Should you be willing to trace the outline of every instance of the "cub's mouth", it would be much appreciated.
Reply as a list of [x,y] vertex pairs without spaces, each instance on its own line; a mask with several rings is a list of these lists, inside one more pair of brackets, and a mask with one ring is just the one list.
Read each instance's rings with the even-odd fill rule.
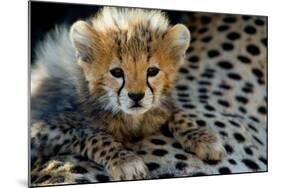
[[136,103],[130,107],[131,109],[142,108],[144,107],[138,103]]

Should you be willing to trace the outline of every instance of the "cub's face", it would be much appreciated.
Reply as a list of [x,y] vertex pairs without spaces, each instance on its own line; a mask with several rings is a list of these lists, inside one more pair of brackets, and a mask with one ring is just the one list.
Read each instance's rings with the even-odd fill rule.
[[177,25],[161,33],[152,31],[146,32],[140,32],[139,27],[134,29],[118,31],[111,30],[107,32],[99,32],[83,21],[78,21],[72,27],[70,34],[73,45],[77,51],[78,55],[78,61],[84,72],[89,88],[91,94],[100,98],[104,103],[103,107],[113,112],[121,112],[133,115],[143,114],[153,108],[161,107],[161,102],[163,102],[173,85],[178,66],[183,62],[185,52],[189,44],[190,37],[189,32],[185,26],[181,25]]
[[[160,105],[162,100],[165,96],[167,91],[170,86],[170,82],[172,77],[174,77],[175,70],[172,66],[170,67],[163,67],[159,62],[155,56],[148,60],[143,54],[143,58],[134,61],[133,57],[126,59],[122,59],[122,60],[115,58],[111,63],[106,72],[104,76],[104,87],[111,97],[110,96],[112,106],[118,108],[124,112],[130,114],[141,114],[147,111],[152,108]],[[167,74],[168,69],[170,70],[170,74]]]

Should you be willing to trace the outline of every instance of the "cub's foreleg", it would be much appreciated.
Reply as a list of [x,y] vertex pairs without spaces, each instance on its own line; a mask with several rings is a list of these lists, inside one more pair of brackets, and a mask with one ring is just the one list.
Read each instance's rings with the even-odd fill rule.
[[169,129],[187,152],[188,151],[195,153],[200,159],[205,160],[222,160],[225,155],[225,151],[221,141],[217,135],[211,131],[206,128],[199,127],[196,123],[192,121],[184,111],[177,109],[173,114],[170,122],[169,123]]
[[32,125],[31,144],[31,155],[35,156],[42,155],[56,155],[62,153],[70,153],[82,156],[94,161],[101,165],[103,165],[113,180],[122,180],[143,179],[148,177],[148,170],[142,159],[134,153],[125,149],[121,143],[114,140],[112,135],[103,130],[97,130],[89,128],[71,128],[62,125],[54,126],[41,122],[39,122]]

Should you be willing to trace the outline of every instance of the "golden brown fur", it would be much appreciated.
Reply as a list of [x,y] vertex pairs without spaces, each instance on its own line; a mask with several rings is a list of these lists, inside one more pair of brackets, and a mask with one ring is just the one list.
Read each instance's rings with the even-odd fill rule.
[[[128,114],[122,110],[113,115],[112,119],[106,121],[109,131],[119,140],[127,140],[134,136],[146,136],[156,131],[161,124],[168,120],[171,113],[170,107],[172,103],[167,105],[167,100],[171,100],[170,94],[175,78],[177,69],[183,60],[184,54],[189,42],[189,33],[185,26],[181,25],[174,26],[173,28],[168,25],[166,19],[162,13],[158,12],[149,13],[149,11],[141,10],[118,10],[121,12],[114,12],[116,9],[105,8],[103,11],[91,20],[92,25],[83,21],[76,22],[72,27],[70,35],[74,46],[78,52],[79,62],[85,74],[85,77],[88,83],[90,94],[95,96],[99,90],[104,90],[108,88],[117,94],[121,86],[116,79],[108,73],[112,64],[118,64],[124,72],[126,77],[124,87],[129,92],[144,92],[150,86],[153,91],[153,95],[159,98],[159,102],[148,109],[145,113],[137,114]],[[108,13],[109,10],[114,24],[104,30],[100,28],[95,28],[97,22],[103,19],[109,19],[102,16]],[[147,70],[152,65],[157,65],[161,71],[149,84],[147,78]],[[160,19],[164,19],[165,25],[158,25],[158,27],[149,22],[147,17],[158,15]],[[133,16],[128,18],[123,18],[128,22],[126,26],[122,25],[118,19],[114,14],[118,15],[121,13]],[[140,17],[145,15],[145,18]]]

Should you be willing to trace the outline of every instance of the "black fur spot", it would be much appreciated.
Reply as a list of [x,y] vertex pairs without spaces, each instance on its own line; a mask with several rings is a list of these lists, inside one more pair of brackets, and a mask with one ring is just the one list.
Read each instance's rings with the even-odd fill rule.
[[203,176],[208,175],[202,172],[198,172],[196,173],[195,173],[191,176]]
[[224,107],[229,107],[230,106],[229,102],[228,102],[224,100],[219,99],[218,101],[218,105],[219,104]]
[[267,46],[267,38],[263,38],[262,40],[261,38],[261,41],[266,48]]
[[177,149],[182,149],[182,147],[180,143],[176,142],[172,144],[173,147]]
[[206,42],[206,43],[211,41],[212,39],[212,37],[210,36],[206,36],[201,39],[203,41],[201,42]]
[[211,58],[213,58],[219,56],[220,54],[218,50],[210,50],[206,53],[208,53],[208,57]]
[[258,111],[260,114],[264,114],[263,115],[267,113],[267,110],[265,106],[261,106],[259,108],[258,106]]
[[199,57],[197,56],[191,56],[188,60],[192,63],[197,63],[199,61]]
[[220,174],[230,174],[231,172],[231,170],[227,167],[220,167],[222,168],[218,168],[220,169],[218,170]]
[[183,104],[182,107],[190,109],[194,109],[196,107],[194,105],[190,104]]
[[196,122],[198,126],[202,126],[200,127],[206,126],[206,122],[203,120],[197,120]]
[[264,21],[260,19],[256,19],[255,22],[255,24],[259,26],[262,26],[266,23]]
[[169,153],[167,152],[169,151],[167,151],[163,149],[157,149],[153,150],[152,154],[158,156],[163,156]]
[[253,116],[250,116],[249,118],[254,121],[258,123],[260,122],[259,119]]
[[245,32],[249,34],[255,34],[256,33],[256,29],[252,26],[246,26],[244,29]]
[[250,19],[252,17],[245,15],[244,16],[243,14],[242,19],[246,21]]
[[198,31],[199,34],[202,34],[208,31],[208,28],[206,27],[204,27],[200,29]]
[[224,94],[220,91],[213,91],[213,94],[217,96],[222,96]]
[[261,85],[263,85],[265,83],[264,80],[260,79],[258,79],[258,83]]
[[244,136],[239,133],[235,133],[233,134],[235,139],[239,142],[244,142],[245,140]]
[[183,170],[185,170],[183,169],[187,167],[187,164],[182,162],[177,162],[179,163],[176,163],[175,167],[177,168],[175,169]]
[[201,23],[204,24],[209,24],[211,22],[211,18],[207,16],[201,16],[200,19]]
[[251,60],[247,57],[243,55],[239,55],[237,58],[239,59],[239,61],[245,64],[247,64],[251,63]]
[[258,131],[253,125],[249,124],[248,123],[248,127],[253,130],[253,131],[258,132]]
[[181,91],[187,90],[189,88],[187,86],[183,85],[177,85],[176,88],[177,89]]
[[36,181],[36,184],[42,183],[50,179],[51,177],[51,175],[45,175],[41,177]]
[[224,123],[219,121],[215,121],[214,123],[217,127],[224,128],[225,128],[225,124]]
[[175,158],[181,160],[187,160],[187,157],[185,155],[179,154],[175,154]]
[[233,49],[235,47],[230,43],[226,43],[226,42],[222,44],[222,48],[226,51],[229,51]]
[[140,155],[144,155],[148,153],[147,152],[143,150],[138,150],[140,151],[135,152]]
[[242,90],[243,92],[248,93],[252,93],[253,91],[253,89],[249,87],[243,87]]
[[209,79],[214,77],[215,76],[211,73],[204,73],[203,72],[202,77],[207,78]]
[[240,75],[236,73],[228,73],[227,75],[230,79],[237,80],[241,80],[242,79]]
[[244,151],[249,155],[253,155],[253,151],[250,149],[252,148],[246,147],[245,146]]
[[255,76],[259,78],[262,78],[264,75],[262,71],[257,68],[253,68],[252,71]]
[[223,131],[219,131],[219,135],[220,133],[223,137],[227,137],[229,135],[227,133]]
[[198,84],[201,85],[210,85],[212,84],[208,81],[199,81]]
[[103,151],[100,153],[100,157],[102,157],[106,155],[106,151]]
[[266,166],[267,164],[267,159],[266,159],[263,157],[259,157],[259,160],[265,164]]
[[108,182],[109,181],[109,177],[105,175],[99,174],[98,175],[97,173],[96,178],[99,182]]
[[181,102],[190,102],[190,100],[188,99],[179,98],[178,101]]
[[223,83],[219,85],[219,89],[220,88],[227,90],[230,90],[231,88],[231,86],[225,83]]
[[188,74],[189,73],[188,69],[184,68],[180,68],[179,71],[181,73]]
[[201,95],[199,95],[199,98],[204,100],[209,98],[209,96],[205,94]]
[[245,97],[241,96],[237,96],[234,98],[238,101],[236,102],[239,102],[243,104],[247,104],[248,103],[248,99]]
[[221,161],[215,160],[203,160],[203,162],[209,165],[216,165]]
[[236,22],[236,18],[234,17],[229,16],[224,18],[223,17],[223,21],[226,23],[232,23]]
[[233,66],[230,62],[226,61],[220,61],[219,63],[218,61],[218,66],[221,68],[228,70],[233,68]]
[[185,93],[178,93],[178,95],[177,93],[178,97],[184,97],[188,98],[189,96],[189,94]]
[[212,118],[216,116],[215,114],[208,113],[204,113],[203,115],[208,118]]
[[256,56],[254,55],[259,55],[260,54],[260,50],[256,45],[250,44],[246,47],[247,50],[250,54]]
[[191,76],[187,76],[186,79],[190,81],[192,81],[196,78],[192,76]]
[[229,163],[233,165],[236,165],[238,163],[236,161],[232,159],[228,159]]
[[152,171],[157,169],[161,166],[159,164],[152,162],[148,163],[146,163],[147,166],[150,171]]
[[211,111],[215,111],[215,108],[213,106],[206,104],[208,105],[205,105],[206,110]]
[[230,124],[236,127],[240,127],[240,125],[232,120],[229,120]]
[[202,93],[206,93],[208,90],[205,88],[200,88],[199,87],[198,92]]
[[156,145],[164,145],[167,143],[165,141],[158,139],[151,139],[151,142]]
[[80,174],[84,174],[88,172],[89,171],[84,168],[80,166],[75,166],[71,168],[70,171],[72,173]]
[[264,145],[264,143],[258,138],[256,136],[252,135],[252,136],[260,145]]
[[240,38],[240,34],[236,32],[230,32],[227,36],[228,39],[232,40],[236,40]]
[[104,143],[103,141],[103,146],[107,146],[111,144],[111,142],[109,141],[105,141]]
[[229,154],[233,153],[233,149],[232,146],[228,145],[230,144],[225,144],[224,147],[227,153]]
[[243,159],[242,162],[249,168],[253,170],[258,170],[259,168],[258,164],[257,164],[253,161],[249,159]]
[[218,27],[218,31],[222,32],[228,30],[229,28],[229,26],[227,25],[222,25]]
[[244,114],[248,112],[247,111],[243,106],[240,106],[238,109],[240,112]]

